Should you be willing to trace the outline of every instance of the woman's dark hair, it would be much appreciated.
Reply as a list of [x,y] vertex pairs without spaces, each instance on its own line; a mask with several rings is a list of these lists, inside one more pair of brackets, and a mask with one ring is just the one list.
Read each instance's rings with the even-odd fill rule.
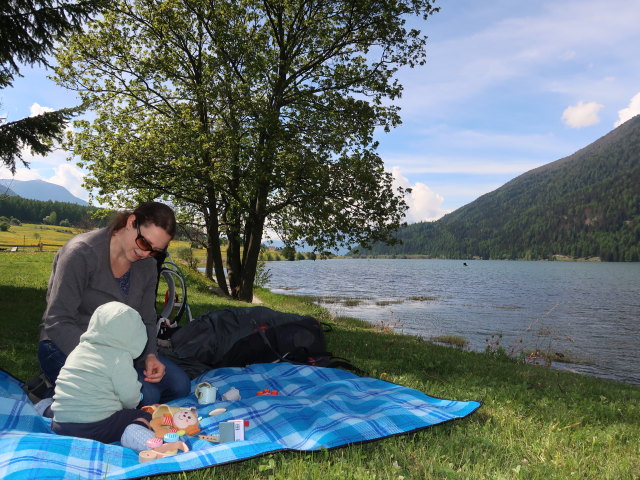
[[172,238],[175,236],[176,228],[176,220],[173,210],[168,206],[159,202],[145,202],[140,204],[134,211],[128,210],[122,211],[117,214],[110,223],[114,232],[125,227],[128,217],[133,214],[136,218],[136,226],[152,224],[161,228]]

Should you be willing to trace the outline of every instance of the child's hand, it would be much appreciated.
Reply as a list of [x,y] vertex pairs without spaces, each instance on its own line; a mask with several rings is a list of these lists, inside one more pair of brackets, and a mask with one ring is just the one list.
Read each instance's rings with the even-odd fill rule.
[[164,376],[165,372],[165,365],[157,358],[155,354],[148,354],[145,360],[144,380],[151,383],[157,383],[161,381]]

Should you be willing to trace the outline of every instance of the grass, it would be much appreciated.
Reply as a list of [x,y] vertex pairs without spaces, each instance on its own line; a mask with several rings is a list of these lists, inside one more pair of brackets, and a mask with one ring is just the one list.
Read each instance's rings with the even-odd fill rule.
[[75,228],[47,225],[23,224],[18,226],[12,225],[8,231],[0,231],[0,247],[5,248],[8,246],[16,246],[20,249],[31,251],[37,248],[39,241],[46,245],[43,250],[50,251],[55,251],[67,241],[73,235],[81,231]]
[[443,335],[441,336],[435,336],[431,338],[431,341],[448,345],[458,348],[463,348],[470,344],[468,340],[460,336],[454,335]]
[[[333,324],[333,331],[327,334],[329,350],[336,355],[345,357],[372,376],[420,390],[436,397],[462,400],[471,399],[483,402],[483,406],[469,418],[414,433],[334,450],[311,453],[283,452],[215,468],[166,476],[169,480],[238,479],[423,479],[635,479],[640,478],[640,387],[515,362],[506,358],[440,346],[417,338],[378,329],[365,321],[345,317],[331,318],[327,310],[299,298],[280,295],[260,289],[255,292],[264,305],[283,311],[310,314]],[[53,253],[0,253],[0,294],[4,317],[0,325],[0,367],[25,380],[37,371],[35,355],[40,317],[44,308],[46,285]],[[188,272],[190,302],[194,315],[240,303],[210,295],[208,281],[194,272]]]

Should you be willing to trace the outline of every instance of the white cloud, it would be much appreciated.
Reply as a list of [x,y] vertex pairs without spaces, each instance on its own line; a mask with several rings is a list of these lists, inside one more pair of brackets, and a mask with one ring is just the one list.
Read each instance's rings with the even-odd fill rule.
[[562,115],[563,122],[570,127],[575,128],[580,128],[597,124],[600,120],[598,113],[604,106],[596,102],[587,102],[579,101],[576,105],[570,106],[565,109]]
[[68,190],[75,196],[88,202],[89,194],[81,185],[83,180],[84,174],[81,170],[75,167],[71,163],[64,162],[55,167],[53,176],[44,175],[42,170],[36,169],[18,168],[14,177],[6,167],[0,167],[0,178],[7,179],[13,179],[22,181],[35,180],[41,180],[58,185],[62,186]]
[[431,190],[425,183],[417,182],[412,185],[407,178],[401,175],[399,167],[393,167],[392,172],[394,180],[394,187],[411,188],[412,192],[404,197],[409,208],[406,215],[406,222],[413,223],[423,221],[432,221],[438,219],[450,211],[441,208],[445,198]]
[[73,195],[86,201],[88,200],[88,193],[81,185],[83,181],[84,175],[82,171],[68,163],[65,163],[58,166],[55,171],[55,175],[47,180],[47,181],[64,187],[72,193]]
[[42,180],[42,177],[38,171],[25,168],[17,168],[15,175],[12,175],[9,169],[5,167],[0,167],[0,178],[5,179],[13,179],[22,181],[33,180]]
[[627,107],[618,111],[618,121],[613,125],[616,127],[620,126],[623,123],[637,115],[640,114],[640,91],[632,99]]
[[30,117],[34,117],[45,113],[54,111],[54,109],[47,107],[42,106],[37,103],[33,103],[30,108]]

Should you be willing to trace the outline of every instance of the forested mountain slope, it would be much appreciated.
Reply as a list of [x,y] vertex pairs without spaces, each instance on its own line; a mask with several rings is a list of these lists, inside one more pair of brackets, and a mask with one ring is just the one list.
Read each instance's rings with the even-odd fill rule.
[[440,258],[541,259],[561,255],[581,258],[598,257],[605,261],[640,261],[640,116],[636,116],[597,141],[569,156],[525,173],[492,192],[434,222],[423,222],[403,227],[398,234],[403,243],[392,247],[377,244],[366,254],[422,254]]
[[25,198],[15,195],[10,196],[4,194],[5,189],[0,192],[0,217],[15,218],[24,223],[33,223],[38,224],[43,222],[45,217],[51,217],[52,213],[55,212],[53,223],[58,225],[61,220],[66,220],[73,226],[89,229],[106,224],[106,219],[97,219],[92,218],[92,213],[97,207],[85,206],[74,203],[54,201],[43,201]]

